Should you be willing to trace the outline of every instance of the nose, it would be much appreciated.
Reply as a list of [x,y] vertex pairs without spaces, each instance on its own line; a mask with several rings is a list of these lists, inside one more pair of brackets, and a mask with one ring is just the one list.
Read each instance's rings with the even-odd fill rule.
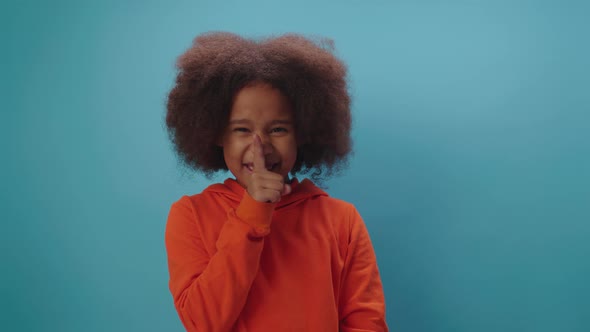
[[260,133],[256,134],[260,137],[262,146],[263,148],[263,154],[266,155],[271,154],[273,150],[273,146],[270,138],[269,135],[262,133]]

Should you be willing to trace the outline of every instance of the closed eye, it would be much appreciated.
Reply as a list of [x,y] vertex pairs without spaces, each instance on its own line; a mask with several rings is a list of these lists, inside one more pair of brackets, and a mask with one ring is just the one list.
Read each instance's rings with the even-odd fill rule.
[[281,127],[276,127],[271,129],[271,133],[283,133],[288,132],[287,128]]
[[243,127],[236,127],[235,129],[234,127],[232,131],[237,132],[247,132],[251,131],[247,128]]

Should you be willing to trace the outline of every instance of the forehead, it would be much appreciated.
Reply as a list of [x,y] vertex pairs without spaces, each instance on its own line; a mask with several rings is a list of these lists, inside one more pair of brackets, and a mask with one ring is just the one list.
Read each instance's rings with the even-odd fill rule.
[[290,119],[293,117],[292,108],[287,98],[277,89],[265,83],[255,83],[247,86],[241,89],[235,96],[230,115],[230,119],[240,118],[244,117],[251,118],[277,118]]

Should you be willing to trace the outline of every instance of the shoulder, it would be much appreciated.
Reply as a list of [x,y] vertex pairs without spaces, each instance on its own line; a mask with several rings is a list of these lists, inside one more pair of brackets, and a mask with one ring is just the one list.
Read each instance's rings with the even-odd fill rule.
[[192,196],[184,195],[174,202],[171,205],[168,217],[168,222],[170,223],[178,220],[190,218],[191,220],[194,215],[195,200],[197,201],[199,200],[198,196],[201,194],[197,194]]
[[203,213],[210,213],[218,208],[219,202],[219,195],[215,193],[209,192],[203,192],[198,194],[190,195],[185,195],[176,201],[171,205],[170,212],[180,212],[186,215],[196,217]]
[[209,198],[205,197],[209,195],[203,193],[199,193],[197,194],[189,195],[185,195],[181,196],[178,200],[174,201],[171,205],[171,210],[174,209],[179,209],[184,210],[191,209],[196,205],[197,205],[201,202],[208,199]]
[[230,200],[239,201],[240,197],[239,192],[235,192],[235,189],[230,186],[228,186],[224,183],[217,183],[209,186],[202,191],[202,192],[190,195],[184,195],[172,204],[172,208],[177,207],[187,208],[189,207],[194,209],[198,207],[200,209],[213,206],[216,201]]
[[347,234],[353,231],[357,224],[363,222],[355,205],[347,201],[341,199],[328,196],[317,196],[307,200],[303,208],[305,210],[304,214],[317,222],[321,220],[329,224],[331,228],[338,230],[338,233]]
[[351,203],[347,201],[341,199],[325,195],[327,196],[319,196],[314,199],[309,200],[312,201],[316,201],[320,205],[327,208],[333,209],[336,211],[348,213],[356,210],[355,206]]
[[327,193],[323,191],[320,191],[320,194],[315,194],[308,197],[307,202],[309,204],[320,206],[320,207],[329,209],[335,212],[342,213],[353,213],[357,211],[353,203],[346,201],[342,199],[331,196]]
[[170,211],[171,215],[185,218],[198,223],[205,220],[224,220],[229,211],[236,208],[241,200],[243,189],[240,187],[236,189],[223,183],[224,184],[215,184],[211,185],[198,194],[189,195],[185,195],[172,204]]
[[300,197],[305,199],[309,203],[315,204],[336,209],[339,211],[349,211],[356,210],[353,204],[338,198],[331,196],[326,192],[322,189],[315,185],[312,181],[308,179],[304,179],[298,186],[296,190]]

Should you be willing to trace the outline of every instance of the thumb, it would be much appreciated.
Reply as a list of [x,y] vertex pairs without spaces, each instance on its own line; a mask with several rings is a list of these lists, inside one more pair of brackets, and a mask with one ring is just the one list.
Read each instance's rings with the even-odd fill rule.
[[292,191],[291,185],[287,184],[284,184],[283,187],[283,191],[282,189],[281,195],[287,195],[291,193]]

